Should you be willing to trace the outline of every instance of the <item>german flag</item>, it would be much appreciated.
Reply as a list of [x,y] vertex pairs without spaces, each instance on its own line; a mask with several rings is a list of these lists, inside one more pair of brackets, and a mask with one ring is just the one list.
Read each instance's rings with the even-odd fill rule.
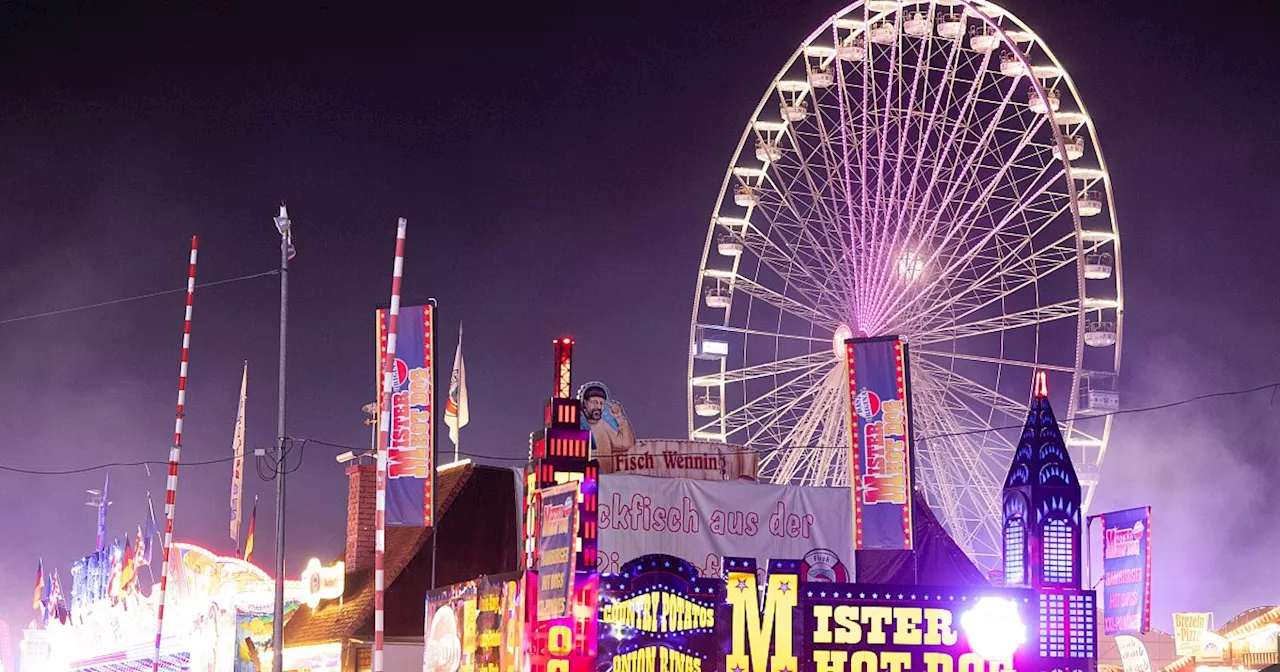
[[254,544],[256,520],[256,511],[257,499],[256,496],[252,511],[245,543],[245,547],[243,559],[247,562],[251,562],[251,558],[254,548]]
[[45,585],[45,580],[43,571],[42,558],[38,564],[37,579],[33,596],[32,609],[41,609],[41,601]]

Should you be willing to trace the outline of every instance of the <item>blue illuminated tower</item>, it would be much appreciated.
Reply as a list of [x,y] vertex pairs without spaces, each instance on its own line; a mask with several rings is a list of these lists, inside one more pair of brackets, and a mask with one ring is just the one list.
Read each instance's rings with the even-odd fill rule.
[[1037,371],[1034,379],[1033,394],[1026,422],[1004,485],[1002,500],[1004,573],[1006,585],[1030,588],[1037,592],[1039,619],[1039,653],[1042,657],[1062,659],[1062,670],[1092,670],[1095,656],[1096,626],[1095,593],[1082,586],[1082,532],[1081,487],[1048,397],[1046,373]]

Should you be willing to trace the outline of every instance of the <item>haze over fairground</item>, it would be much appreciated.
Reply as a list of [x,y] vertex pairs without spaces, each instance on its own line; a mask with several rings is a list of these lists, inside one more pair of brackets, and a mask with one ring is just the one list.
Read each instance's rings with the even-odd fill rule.
[[[285,199],[298,253],[290,268],[288,434],[356,448],[369,446],[363,406],[375,398],[373,307],[387,299],[397,216],[409,219],[403,296],[439,299],[438,356],[446,367],[463,325],[471,412],[462,449],[478,462],[520,467],[550,388],[551,338],[573,335],[577,379],[606,381],[643,437],[686,437],[690,313],[711,209],[747,120],[781,63],[841,2],[563,3],[516,9],[484,3],[449,3],[430,10],[190,9],[159,3],[6,8],[0,18],[0,220],[6,234],[0,265],[0,531],[0,617],[16,627],[28,622],[37,561],[63,572],[93,548],[96,518],[84,491],[102,487],[106,464],[167,460],[172,435],[184,298],[179,292],[81,310],[58,311],[183,287],[190,235],[200,234],[200,282],[265,275],[196,290],[184,446],[175,535],[230,554],[226,509],[230,465],[196,463],[225,458],[230,449],[242,363],[249,360],[247,443],[268,448],[275,438],[278,290],[279,237],[270,220]],[[1273,2],[1239,2],[1225,19],[1157,2],[1008,2],[1070,71],[1104,147],[1124,251],[1124,355],[1120,378],[1121,408],[1136,409],[1280,383],[1280,277],[1275,115],[1280,64]],[[1220,623],[1247,608],[1280,601],[1272,475],[1280,471],[1280,411],[1273,388],[1116,417],[1092,511],[1152,506],[1155,627],[1168,630],[1172,611],[1214,611]],[[287,552],[290,576],[313,556],[331,560],[343,550],[346,475],[333,458],[341,449],[308,442],[290,479]],[[147,493],[162,507],[165,467],[111,467],[108,535],[124,537],[146,519]],[[245,495],[261,497],[256,548],[272,548],[273,487],[248,466]],[[1065,410],[1068,396],[1050,376],[1050,396]]]

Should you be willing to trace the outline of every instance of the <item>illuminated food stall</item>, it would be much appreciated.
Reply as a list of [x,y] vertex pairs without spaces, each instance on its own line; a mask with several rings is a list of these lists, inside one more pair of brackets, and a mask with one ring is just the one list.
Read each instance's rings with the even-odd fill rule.
[[1213,625],[1213,614],[1206,612],[1177,612],[1173,614],[1174,634],[1156,631],[1134,636],[1106,637],[1100,644],[1099,668],[1119,672],[1128,669],[1155,670],[1159,672],[1257,672],[1280,662],[1280,606],[1261,606],[1241,612],[1216,629]]
[[[162,670],[192,670],[215,672],[254,672],[251,650],[270,646],[274,580],[257,566],[240,558],[221,556],[197,545],[174,542],[170,559],[164,635],[160,649]],[[42,630],[28,630],[21,669],[27,672],[117,672],[152,669],[155,652],[157,591],[141,592],[137,580],[120,585],[120,571],[99,571],[93,565],[109,566],[110,558],[99,551],[78,564],[66,612],[55,613]],[[300,581],[286,581],[286,617],[293,612],[305,591]]]
[[[426,672],[839,672],[857,670],[956,672],[1031,670],[1090,672],[1096,668],[1097,612],[1095,593],[1082,588],[1080,485],[1040,377],[1002,496],[1004,568],[1002,585],[992,586],[970,563],[950,557],[955,545],[927,539],[942,532],[925,505],[907,486],[882,509],[866,498],[845,510],[833,503],[809,515],[802,497],[777,487],[735,481],[644,485],[671,488],[672,495],[603,496],[615,478],[663,480],[654,477],[600,473],[590,430],[580,422],[581,400],[567,395],[567,355],[557,346],[557,394],[546,407],[544,428],[532,437],[525,487],[524,581],[479,579],[428,593],[422,626]],[[688,541],[697,536],[734,537],[710,522],[735,508],[743,511],[739,545],[788,543],[796,554],[732,555],[733,541],[713,540],[711,554]],[[624,551],[615,559],[604,531],[620,517],[627,534],[648,539],[649,552]],[[901,436],[900,475],[911,474],[905,432],[891,423],[861,436]],[[524,629],[523,651],[505,650],[511,627]],[[880,391],[880,399],[908,399],[899,377],[899,390]],[[851,424],[861,431],[881,418],[878,412]],[[719,509],[698,508],[699,491],[718,503]],[[766,509],[754,513],[746,509],[763,495]],[[766,541],[746,540],[754,524]],[[656,529],[672,534],[644,537]],[[882,444],[863,448],[887,452]],[[851,375],[851,395],[859,391]]]

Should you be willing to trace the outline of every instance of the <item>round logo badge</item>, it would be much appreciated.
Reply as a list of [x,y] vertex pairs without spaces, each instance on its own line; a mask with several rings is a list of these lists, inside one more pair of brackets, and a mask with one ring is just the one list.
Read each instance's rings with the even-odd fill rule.
[[836,553],[827,549],[814,549],[805,555],[803,559],[803,574],[807,582],[828,583],[845,583],[849,581],[847,570]]
[[404,360],[397,358],[394,363],[393,378],[392,384],[394,389],[398,389],[407,384],[408,378],[408,367]]
[[854,400],[855,410],[858,416],[869,421],[881,412],[881,400],[875,392],[867,390],[863,390],[858,392]]

